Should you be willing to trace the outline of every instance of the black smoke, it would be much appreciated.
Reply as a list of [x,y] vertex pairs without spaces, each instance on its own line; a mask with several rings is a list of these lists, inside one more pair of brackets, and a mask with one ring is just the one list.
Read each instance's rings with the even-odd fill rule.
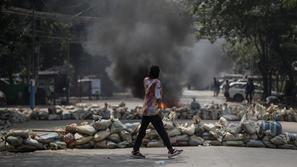
[[[85,44],[85,48],[87,52],[93,55],[102,55],[107,57],[111,60],[112,64],[107,70],[114,81],[123,87],[130,88],[135,97],[143,97],[144,93],[143,86],[143,80],[147,73],[150,66],[156,64],[160,66],[161,70],[161,81],[164,88],[164,96],[166,101],[174,102],[178,100],[182,92],[182,84],[185,78],[184,73],[185,66],[186,48],[191,47],[194,42],[192,36],[192,24],[191,17],[184,11],[183,6],[176,1],[164,0],[109,0],[108,3],[104,3],[105,7],[108,11],[103,14],[98,10],[100,16],[94,25],[89,28],[88,35],[88,39]],[[93,4],[101,9],[103,3]]]

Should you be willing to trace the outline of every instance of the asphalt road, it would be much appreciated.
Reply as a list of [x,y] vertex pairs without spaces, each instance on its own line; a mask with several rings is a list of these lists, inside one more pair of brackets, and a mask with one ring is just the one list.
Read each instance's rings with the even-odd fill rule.
[[0,161],[1,167],[35,167],[39,166],[46,167],[57,167],[61,166],[66,167],[76,167],[80,166],[87,167],[134,167],[157,167],[161,166],[176,167],[188,167],[192,166],[199,167],[273,167],[295,167],[297,163],[296,150],[286,150],[259,148],[220,147],[204,146],[198,147],[183,147],[184,153],[173,159],[167,159],[167,152],[165,148],[141,148],[142,153],[146,155],[146,159],[130,159],[129,156],[131,149],[101,150],[103,149],[82,149],[84,150],[73,149],[54,151],[38,151],[30,153],[20,153],[16,154],[8,153],[0,153]]

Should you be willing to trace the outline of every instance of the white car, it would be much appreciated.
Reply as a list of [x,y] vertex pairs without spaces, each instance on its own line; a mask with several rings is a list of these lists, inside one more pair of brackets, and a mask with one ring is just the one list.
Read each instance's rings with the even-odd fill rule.
[[[236,101],[240,102],[244,100],[246,96],[245,92],[246,82],[231,82],[229,92],[230,98]],[[255,88],[254,93],[254,94],[253,98],[256,99],[261,98],[261,97],[263,93],[263,89],[261,85],[254,83]]]

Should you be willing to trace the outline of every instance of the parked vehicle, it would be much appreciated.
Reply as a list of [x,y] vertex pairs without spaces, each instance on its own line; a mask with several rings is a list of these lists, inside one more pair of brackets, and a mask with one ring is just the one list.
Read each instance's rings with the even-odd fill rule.
[[[235,82],[231,82],[230,85],[229,94],[231,99],[235,101],[240,102],[244,100],[246,95],[245,94],[246,81],[237,81]],[[264,90],[262,86],[260,84],[254,83],[255,88],[254,93],[253,99],[260,99],[264,91],[262,90]],[[277,97],[279,98],[284,94],[275,91],[271,91],[272,95]]]

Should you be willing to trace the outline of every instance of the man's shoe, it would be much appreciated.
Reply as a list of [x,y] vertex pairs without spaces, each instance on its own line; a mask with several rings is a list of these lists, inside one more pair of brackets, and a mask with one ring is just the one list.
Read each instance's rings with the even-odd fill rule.
[[172,158],[182,153],[183,151],[184,150],[173,149],[173,150],[168,152],[168,158]]
[[143,159],[146,157],[138,151],[136,152],[132,151],[131,156],[131,158],[139,159]]

